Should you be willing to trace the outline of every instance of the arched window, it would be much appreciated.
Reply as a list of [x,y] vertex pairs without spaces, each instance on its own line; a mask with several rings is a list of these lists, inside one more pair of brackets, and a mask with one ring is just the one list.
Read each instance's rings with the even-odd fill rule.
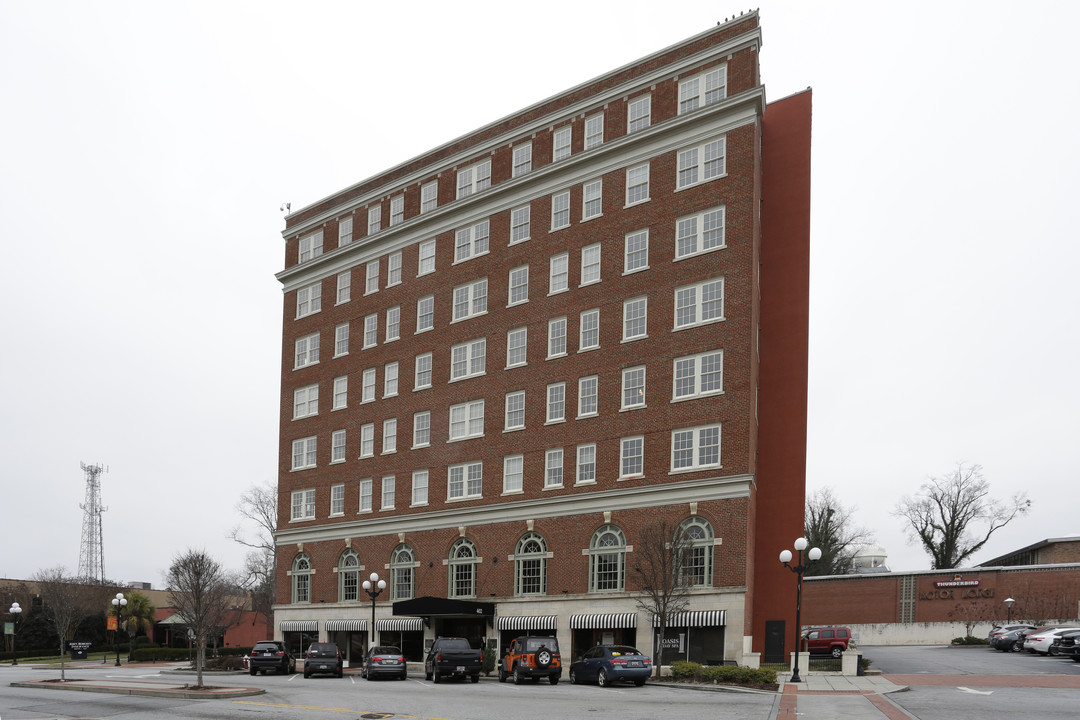
[[415,557],[412,549],[408,545],[402,544],[393,550],[390,563],[391,593],[391,599],[395,601],[413,598],[414,587]]
[[520,539],[515,550],[515,595],[523,595],[544,594],[546,590],[546,544],[542,536],[534,532],[529,532]]
[[476,565],[478,561],[478,555],[472,542],[462,537],[451,548],[449,560],[449,597],[476,597]]
[[683,584],[696,587],[705,586],[712,586],[713,576],[714,533],[709,522],[701,517],[694,516],[686,519],[680,524],[678,532],[682,535],[682,543],[685,549],[685,554],[682,569]]
[[360,559],[356,551],[352,549],[347,549],[342,554],[339,560],[338,567],[339,593],[339,602],[353,602],[358,600]]
[[301,552],[294,560],[291,573],[292,584],[292,603],[309,603],[311,599],[310,591],[311,587],[311,562],[309,556]]
[[605,525],[594,533],[589,549],[590,561],[589,592],[621,591],[625,589],[625,563],[626,545],[624,533],[617,526]]

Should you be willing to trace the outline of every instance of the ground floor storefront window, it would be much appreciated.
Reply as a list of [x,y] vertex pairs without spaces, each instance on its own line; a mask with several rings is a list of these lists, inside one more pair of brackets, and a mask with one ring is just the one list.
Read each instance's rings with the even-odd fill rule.
[[676,661],[688,661],[708,665],[720,665],[724,663],[724,655],[725,627],[670,627],[665,629],[661,658],[657,662],[664,665],[669,665]]

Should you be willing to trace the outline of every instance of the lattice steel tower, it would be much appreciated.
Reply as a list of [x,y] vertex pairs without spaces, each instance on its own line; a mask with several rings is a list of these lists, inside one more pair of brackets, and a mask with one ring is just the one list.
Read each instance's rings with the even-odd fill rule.
[[86,489],[85,502],[79,506],[84,511],[78,576],[83,579],[103,581],[105,577],[104,572],[102,533],[102,513],[108,509],[101,505],[100,484],[99,476],[108,470],[99,464],[91,465],[80,463],[86,478]]

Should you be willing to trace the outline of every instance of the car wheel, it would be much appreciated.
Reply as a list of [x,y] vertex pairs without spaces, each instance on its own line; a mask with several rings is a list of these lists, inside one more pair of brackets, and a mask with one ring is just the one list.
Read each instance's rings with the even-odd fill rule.
[[843,648],[839,646],[834,646],[831,650],[831,654],[834,659],[840,659],[843,652]]
[[470,681],[473,683],[478,683],[479,679],[479,675],[473,675],[471,676],[470,677]]
[[557,685],[560,679],[561,678],[557,675],[550,675],[549,678],[549,683],[552,685]]
[[442,679],[440,675],[438,667],[437,666],[433,668],[432,679],[435,684],[441,683]]
[[571,684],[580,684],[576,673],[572,667],[569,672],[569,677]]
[[504,683],[507,681],[508,677],[505,667],[504,663],[500,663],[498,671],[498,678],[499,682]]
[[519,665],[515,665],[513,673],[514,677],[514,682],[516,685],[520,685],[524,683],[525,679],[524,674],[522,673]]
[[597,681],[599,686],[604,687],[608,685],[608,680],[606,670],[602,668],[598,674]]
[[1049,650],[1049,654],[1052,656],[1059,656],[1060,654],[1060,649],[1056,647],[1052,646],[1051,646]]
[[638,687],[641,687],[645,685],[646,681],[645,679],[639,679],[634,681],[634,685]]
[[1014,641],[1009,648],[1009,652],[1019,652],[1023,649],[1018,642]]
[[339,668],[336,673],[336,677],[341,678],[343,678],[343,668]]
[[255,676],[258,672],[258,670],[256,668],[252,667],[249,672],[251,676]]
[[367,681],[372,681],[373,679],[373,675],[370,673],[366,673],[365,676],[364,676]]

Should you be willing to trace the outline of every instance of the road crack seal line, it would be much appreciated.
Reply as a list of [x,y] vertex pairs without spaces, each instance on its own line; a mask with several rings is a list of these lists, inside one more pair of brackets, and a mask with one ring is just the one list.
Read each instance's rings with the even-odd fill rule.
[[[353,709],[336,707],[312,706],[259,702],[251,701],[232,701],[237,704],[289,709],[316,710],[327,712],[340,712],[355,713],[359,711]],[[387,714],[381,713],[364,713],[359,716],[366,719],[376,720],[388,718],[407,718],[411,720],[458,720],[460,719],[429,716],[422,716],[391,713]]]

